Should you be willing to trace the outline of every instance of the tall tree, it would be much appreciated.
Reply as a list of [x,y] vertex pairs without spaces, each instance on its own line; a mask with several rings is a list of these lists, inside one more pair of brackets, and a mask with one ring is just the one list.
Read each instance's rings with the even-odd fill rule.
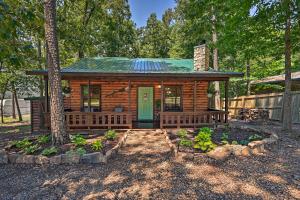
[[45,32],[46,42],[48,49],[47,53],[48,67],[48,76],[50,84],[50,104],[51,110],[50,108],[51,120],[51,131],[53,138],[53,144],[63,144],[69,141],[69,137],[65,129],[65,125],[64,112],[62,91],[61,82],[61,78],[59,60],[58,43],[56,29],[56,0],[45,0],[44,4],[45,20]]

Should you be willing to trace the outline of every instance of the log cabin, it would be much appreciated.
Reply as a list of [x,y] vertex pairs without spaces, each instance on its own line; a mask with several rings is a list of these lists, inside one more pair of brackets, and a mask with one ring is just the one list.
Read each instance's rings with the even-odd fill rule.
[[[223,72],[210,70],[209,65],[209,51],[205,44],[194,47],[194,59],[187,59],[137,58],[133,59],[120,57],[105,57],[85,58],[67,67],[61,69],[62,80],[67,81],[69,86],[69,94],[64,96],[65,122],[68,130],[77,129],[96,129],[151,128],[196,128],[202,126],[223,124],[228,122],[228,82],[231,77],[240,77],[244,74],[235,72]],[[43,76],[45,81],[45,98],[33,98],[31,101],[31,111],[32,131],[36,132],[49,129],[50,124],[48,86],[48,75],[47,70],[35,70],[27,72],[28,75],[36,75]],[[209,109],[208,87],[211,81],[225,81],[225,110],[215,110]]]

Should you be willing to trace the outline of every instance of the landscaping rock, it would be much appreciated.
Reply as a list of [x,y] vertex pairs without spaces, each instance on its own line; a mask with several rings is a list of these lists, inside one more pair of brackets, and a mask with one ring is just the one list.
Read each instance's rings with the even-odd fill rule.
[[256,146],[254,146],[256,147],[251,150],[252,154],[259,154],[264,153],[265,149],[264,150],[264,146],[263,144]]
[[251,156],[252,155],[251,150],[248,146],[243,146],[241,150],[241,156],[246,156],[244,157]]
[[225,146],[219,146],[221,147],[217,147],[213,150],[207,153],[208,156],[214,159],[219,160],[223,160],[230,156],[231,152],[229,148]]
[[62,154],[61,157],[61,163],[66,164],[75,164],[79,163],[80,159],[80,155],[76,153],[71,153],[73,154]]
[[35,162],[35,156],[31,155],[18,155],[15,161],[15,163],[20,164],[34,164]]
[[50,159],[45,156],[38,155],[40,156],[36,156],[35,163],[38,164],[42,165],[45,164],[49,164],[50,161],[48,160]]
[[6,151],[4,150],[0,150],[0,164],[7,164],[8,162],[8,156]]
[[264,144],[264,142],[262,141],[252,141],[254,142],[250,142],[248,145],[249,147],[253,149],[253,148],[257,148],[256,147]]
[[50,165],[51,164],[61,164],[62,158],[62,156],[60,155],[56,156],[54,156],[49,158]]
[[8,159],[9,163],[16,163],[16,160],[18,156],[18,154],[14,153],[10,154],[8,154]]
[[80,160],[81,163],[89,164],[102,163],[106,163],[106,161],[107,161],[105,156],[100,152],[94,152],[96,153],[91,153],[83,155]]
[[262,140],[265,144],[272,144],[276,142],[276,141],[278,141],[273,138],[266,138]]
[[233,155],[238,156],[242,156],[242,151],[244,148],[244,146],[240,145],[230,145],[231,151]]

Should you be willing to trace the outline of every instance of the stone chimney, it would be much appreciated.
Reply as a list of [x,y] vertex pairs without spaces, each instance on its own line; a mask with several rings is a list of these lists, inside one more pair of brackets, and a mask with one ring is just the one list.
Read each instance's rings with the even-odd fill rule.
[[207,71],[209,68],[209,50],[205,43],[194,47],[194,71]]

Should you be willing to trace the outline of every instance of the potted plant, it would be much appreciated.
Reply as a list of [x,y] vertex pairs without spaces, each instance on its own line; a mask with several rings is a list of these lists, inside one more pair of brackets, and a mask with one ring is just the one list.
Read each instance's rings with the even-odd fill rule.
[[64,96],[66,97],[70,97],[71,89],[69,86],[64,86],[63,88],[62,86],[62,91]]

